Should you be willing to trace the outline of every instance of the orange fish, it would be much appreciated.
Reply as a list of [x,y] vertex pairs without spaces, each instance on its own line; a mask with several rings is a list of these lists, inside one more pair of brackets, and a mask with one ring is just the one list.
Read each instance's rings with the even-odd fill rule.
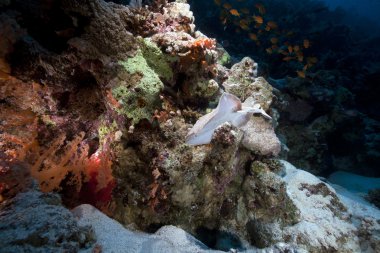
[[252,33],[249,34],[250,39],[254,41],[258,41],[258,38],[256,34]]
[[266,11],[264,5],[260,3],[256,4],[255,5],[255,6],[258,10],[261,15],[264,15]]
[[293,47],[289,45],[288,48],[289,53],[292,53],[293,51]]
[[248,31],[249,30],[249,26],[242,24],[240,24],[241,29]]
[[278,38],[274,37],[273,36],[270,40],[272,44],[277,44],[278,42]]
[[225,3],[224,2],[223,7],[228,10],[232,8],[231,4],[227,3]]
[[244,8],[240,9],[240,12],[244,14],[249,14],[249,12],[250,12],[248,8]]
[[247,21],[243,19],[242,21],[241,19],[239,23],[240,27],[244,30],[249,30],[249,28],[248,21]]
[[277,29],[278,27],[277,23],[273,21],[268,21],[267,24],[267,26],[271,28],[272,29]]
[[294,31],[290,31],[286,33],[286,36],[293,36],[294,35]]
[[256,23],[261,25],[261,23],[262,25],[264,21],[262,17],[260,16],[253,16],[253,18]]
[[303,41],[303,45],[305,49],[306,47],[306,49],[310,47],[310,41],[306,39]]
[[265,28],[266,31],[270,31],[271,28],[267,25]]
[[214,0],[214,2],[216,5],[220,5],[221,4],[221,0]]
[[307,77],[306,76],[305,72],[303,71],[296,71],[298,76],[298,77],[303,78]]
[[310,63],[314,64],[318,62],[318,59],[315,57],[308,57],[307,60],[308,63]]
[[231,9],[230,12],[233,16],[240,16],[240,13],[235,9]]
[[285,61],[289,61],[294,59],[294,57],[293,57],[288,56],[282,59]]

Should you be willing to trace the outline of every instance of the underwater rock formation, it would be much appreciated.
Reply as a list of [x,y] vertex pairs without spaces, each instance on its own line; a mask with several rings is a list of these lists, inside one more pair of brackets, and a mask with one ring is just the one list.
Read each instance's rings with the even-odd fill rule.
[[[274,107],[281,113],[277,133],[283,137],[283,141],[290,149],[285,157],[296,165],[306,169],[315,174],[326,175],[336,170],[344,170],[364,175],[377,177],[377,170],[373,170],[377,165],[379,155],[377,151],[379,145],[378,138],[376,138],[379,121],[373,118],[357,109],[344,109],[347,107],[352,108],[354,104],[354,94],[348,89],[342,86],[327,86],[326,80],[340,84],[345,80],[338,80],[334,73],[326,71],[321,71],[314,75],[313,82],[296,78],[288,78],[281,80],[269,80],[273,85],[281,91],[276,93],[278,98]],[[307,142],[307,149],[303,144]]]
[[[282,165],[277,158],[281,150],[281,144],[274,130],[278,123],[278,112],[273,107],[275,89],[262,77],[257,75],[257,65],[251,58],[245,58],[228,69],[227,57],[216,41],[195,30],[194,18],[189,5],[180,1],[156,1],[146,7],[126,6],[100,0],[73,1],[65,0],[50,6],[29,3],[24,6],[9,5],[1,16],[0,34],[12,35],[5,45],[1,45],[0,94],[0,137],[1,177],[12,171],[13,164],[22,163],[38,181],[41,190],[58,192],[62,197],[63,203],[70,208],[87,202],[129,228],[152,232],[165,225],[174,225],[199,238],[204,234],[227,234],[227,240],[234,241],[234,248],[245,249],[249,243],[259,248],[278,249],[299,249],[314,252],[329,250],[355,252],[366,239],[355,235],[357,229],[347,217],[345,208],[331,188],[310,175]],[[194,146],[186,144],[186,135],[201,116],[211,112],[225,90],[239,98],[245,106],[259,110],[256,104],[273,117],[273,121],[251,115],[244,127],[226,122],[216,125],[209,144]],[[10,203],[16,192],[11,191],[16,175],[0,184],[0,202]],[[76,250],[90,241],[88,233],[76,227],[68,215],[67,224],[80,239],[74,238]],[[171,231],[184,232],[172,227],[164,227],[155,234],[161,238]],[[377,227],[373,220],[373,227],[367,231],[371,242],[377,243],[375,234]],[[220,240],[207,246],[229,250]],[[41,24],[50,24],[43,32],[35,28]],[[331,228],[332,237],[324,240]],[[315,234],[304,232],[312,227]],[[146,247],[152,247],[156,244],[150,241]],[[39,196],[51,196],[41,193],[35,193]],[[87,213],[91,208],[82,206]],[[199,244],[191,238],[190,243]],[[319,238],[310,240],[316,234]]]
[[0,204],[0,213],[1,217],[0,228],[0,233],[1,237],[0,246],[2,252],[57,252],[61,251],[70,252],[77,252],[91,247],[95,241],[95,236],[91,227],[78,225],[77,221],[72,213],[61,205],[61,200],[58,194],[52,193],[42,193],[35,189],[30,189],[29,191],[19,194],[13,199]]

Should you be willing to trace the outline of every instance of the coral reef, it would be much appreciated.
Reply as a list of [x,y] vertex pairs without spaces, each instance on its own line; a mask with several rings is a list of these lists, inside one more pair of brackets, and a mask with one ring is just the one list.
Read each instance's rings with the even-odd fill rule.
[[[91,241],[91,230],[77,226],[71,215],[59,205],[59,199],[52,193],[42,193],[26,188],[31,182],[31,176],[37,179],[40,191],[60,193],[64,204],[70,208],[84,203],[91,204],[129,228],[152,232],[165,225],[176,225],[200,239],[204,230],[226,235],[239,250],[247,248],[249,244],[259,248],[289,249],[298,248],[311,252],[330,251],[357,252],[360,243],[377,242],[375,233],[378,224],[374,220],[371,229],[361,229],[368,237],[356,235],[357,230],[333,189],[311,175],[278,161],[282,145],[274,130],[278,123],[278,111],[273,108],[273,103],[281,104],[285,100],[275,101],[276,90],[257,72],[258,64],[247,56],[229,68],[229,57],[216,41],[195,30],[193,13],[184,1],[134,1],[127,6],[101,0],[53,1],[51,5],[34,1],[23,4],[6,5],[0,17],[0,35],[9,34],[10,38],[0,45],[0,158],[0,198],[7,217],[5,225],[26,226],[50,224],[45,221],[31,219],[40,208],[52,208],[53,219],[67,219],[63,227],[69,230],[52,231],[38,246],[76,251],[89,245]],[[234,100],[240,100],[236,109],[246,110],[244,124],[236,124],[229,117],[213,126],[210,140],[194,147],[186,142],[189,131],[203,115],[208,115],[225,95],[224,91],[233,94]],[[305,103],[304,97],[322,97],[322,105],[331,98],[342,102],[350,98],[350,93],[342,89],[338,97],[326,90],[326,94],[316,94],[299,89],[299,103]],[[34,224],[12,223],[13,217],[7,209],[12,201],[26,209],[23,214]],[[311,131],[330,131],[330,126],[315,120]],[[159,236],[181,231],[172,227],[164,227],[155,234]],[[307,118],[311,109],[307,107],[302,115],[294,116],[296,121]],[[228,250],[221,240],[210,246]],[[85,224],[85,218],[80,217],[81,207],[73,211]],[[50,24],[42,31],[35,28],[42,24]],[[368,146],[377,146],[376,141],[372,142],[368,136]],[[14,244],[10,235],[4,245]],[[250,115],[255,112],[261,113],[265,118]],[[47,198],[55,203],[40,203]],[[82,206],[84,213],[89,212],[88,206]],[[298,84],[298,79],[293,83],[295,91]],[[144,247],[153,247],[149,241]],[[29,202],[20,203],[30,196]],[[375,123],[366,126],[376,128]],[[279,133],[286,135],[280,127]],[[191,243],[199,243],[192,238]]]

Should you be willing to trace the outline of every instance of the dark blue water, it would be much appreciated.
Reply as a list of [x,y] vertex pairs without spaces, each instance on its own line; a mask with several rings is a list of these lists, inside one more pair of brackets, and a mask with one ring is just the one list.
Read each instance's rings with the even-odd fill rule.
[[363,18],[367,18],[377,23],[378,24],[380,24],[380,1],[378,0],[360,0],[362,1],[354,0],[323,0],[323,1],[330,9],[341,8],[353,14],[355,14],[362,17]]

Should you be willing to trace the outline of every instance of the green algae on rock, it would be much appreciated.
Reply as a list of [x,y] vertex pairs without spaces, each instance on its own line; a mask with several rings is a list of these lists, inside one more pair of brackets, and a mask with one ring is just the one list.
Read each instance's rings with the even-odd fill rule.
[[132,120],[132,124],[137,124],[142,119],[146,119],[150,120],[152,117],[157,105],[159,105],[159,94],[164,86],[156,72],[152,69],[149,66],[141,51],[138,50],[137,54],[132,58],[119,62],[128,73],[129,79],[124,81],[123,83],[117,86],[112,89],[112,94],[120,104],[120,108],[117,108],[118,113],[125,115]]
[[223,85],[227,92],[233,94],[239,98],[243,101],[249,97],[255,90],[252,84],[255,80],[257,73],[258,64],[254,62],[255,61],[248,57],[244,57],[241,61],[235,64],[231,68],[230,73],[227,79],[222,85]]
[[149,38],[144,38],[144,39],[140,37],[139,40],[142,53],[149,67],[153,69],[159,77],[163,79],[163,81],[170,82],[173,78],[173,74],[172,67],[169,65],[175,61],[177,57],[164,54],[158,46]]

